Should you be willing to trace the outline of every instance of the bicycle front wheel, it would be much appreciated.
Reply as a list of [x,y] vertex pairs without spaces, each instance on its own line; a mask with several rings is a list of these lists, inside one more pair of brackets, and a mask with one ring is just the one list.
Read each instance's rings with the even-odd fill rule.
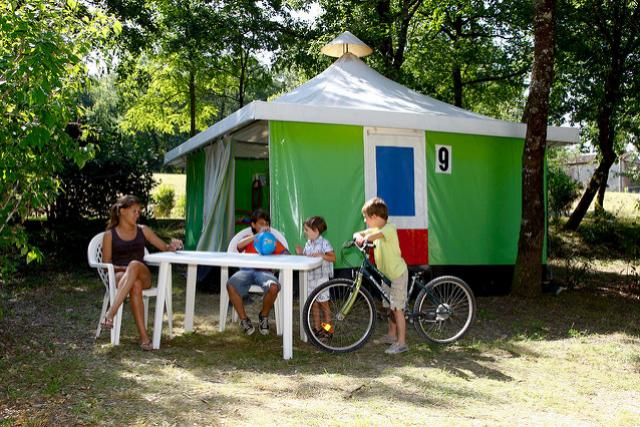
[[[354,281],[346,279],[333,279],[319,286],[310,294],[305,303],[303,311],[303,325],[309,342],[321,350],[332,353],[344,353],[356,350],[363,346],[371,336],[375,328],[376,320],[374,300],[367,290],[361,287],[356,294]],[[314,320],[314,311],[316,315]]]
[[416,299],[413,312],[414,319],[413,323],[417,332],[427,340],[439,344],[445,344],[453,342],[461,338],[468,330],[475,318],[476,312],[476,301],[472,289],[462,280],[453,276],[442,276],[431,281],[421,291]]

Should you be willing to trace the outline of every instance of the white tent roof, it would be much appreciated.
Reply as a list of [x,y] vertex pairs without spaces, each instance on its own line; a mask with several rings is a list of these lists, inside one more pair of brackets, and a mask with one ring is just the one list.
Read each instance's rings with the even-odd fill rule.
[[318,106],[405,113],[413,113],[487,120],[495,120],[445,103],[414,91],[383,76],[368,66],[361,60],[351,53],[347,53],[342,56],[323,72],[297,88],[273,101],[277,103],[303,104]]
[[[172,163],[186,154],[223,136],[245,127],[256,121],[280,120],[286,121],[342,124],[424,130],[524,138],[527,125],[494,119],[459,108],[413,91],[379,74],[351,53],[346,53],[322,73],[290,92],[271,102],[254,101],[165,154],[165,163]],[[579,132],[577,128],[557,127],[548,127],[547,139],[551,142],[564,144],[579,142]]]

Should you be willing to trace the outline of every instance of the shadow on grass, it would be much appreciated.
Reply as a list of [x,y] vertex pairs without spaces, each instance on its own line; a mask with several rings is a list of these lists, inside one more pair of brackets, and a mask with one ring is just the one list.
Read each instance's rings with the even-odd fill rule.
[[[455,345],[444,347],[425,344],[411,329],[408,336],[411,352],[394,356],[384,354],[384,346],[369,343],[359,351],[342,355],[325,354],[297,339],[298,327],[294,324],[294,360],[282,360],[282,339],[275,335],[245,337],[234,324],[224,333],[217,333],[217,296],[198,294],[196,300],[196,333],[182,334],[184,283],[174,284],[175,338],[170,340],[164,335],[161,350],[145,354],[138,349],[136,331],[126,305],[121,347],[111,347],[105,334],[96,342],[93,338],[104,290],[94,274],[77,273],[33,276],[21,286],[8,290],[2,309],[5,314],[0,326],[0,416],[16,424],[113,424],[150,423],[167,420],[179,425],[207,422],[215,424],[227,418],[242,421],[244,416],[238,408],[246,405],[266,409],[276,400],[307,399],[311,402],[325,395],[338,402],[366,405],[368,399],[401,400],[416,407],[445,406],[455,408],[469,398],[494,404],[497,397],[472,388],[472,380],[477,378],[509,383],[514,379],[499,368],[503,359],[525,357],[533,359],[541,356],[521,341],[566,339],[578,335],[624,333],[640,337],[639,304],[617,294],[588,289],[528,300],[506,297],[478,297],[479,315],[467,337]],[[299,421],[314,414],[312,408],[288,407],[284,404],[278,411],[294,414]],[[377,334],[382,336],[384,327],[380,324]],[[615,275],[602,280],[615,280]]]

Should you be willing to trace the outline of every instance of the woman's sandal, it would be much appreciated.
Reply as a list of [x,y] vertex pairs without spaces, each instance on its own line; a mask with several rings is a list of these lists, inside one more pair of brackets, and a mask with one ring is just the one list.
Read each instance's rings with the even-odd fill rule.
[[148,341],[140,344],[140,347],[142,351],[152,351],[153,349],[153,345],[151,340]]
[[101,322],[101,328],[107,330],[111,330],[113,327],[113,319],[110,320],[106,318],[106,315]]

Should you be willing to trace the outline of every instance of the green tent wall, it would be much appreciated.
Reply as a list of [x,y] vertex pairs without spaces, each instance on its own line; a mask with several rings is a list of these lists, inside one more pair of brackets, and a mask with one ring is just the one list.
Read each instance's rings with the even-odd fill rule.
[[[521,214],[521,168],[523,139],[425,131],[428,211],[428,259],[431,266],[512,266],[515,262]],[[353,266],[358,262],[357,257],[342,259],[339,246],[356,231],[365,227],[360,210],[365,199],[364,180],[364,139],[362,126],[275,121],[269,121],[269,160],[251,161],[236,159],[236,209],[246,209],[250,199],[250,181],[254,173],[269,172],[270,208],[273,226],[284,233],[291,247],[304,244],[303,221],[311,215],[321,215],[327,220],[328,230],[325,235],[332,243],[338,256],[337,268]],[[187,209],[186,238],[187,248],[194,248],[201,232],[204,179],[204,153],[197,151],[187,157]],[[452,174],[439,174],[435,172],[435,145],[452,146]],[[546,262],[546,242],[542,262]]]

